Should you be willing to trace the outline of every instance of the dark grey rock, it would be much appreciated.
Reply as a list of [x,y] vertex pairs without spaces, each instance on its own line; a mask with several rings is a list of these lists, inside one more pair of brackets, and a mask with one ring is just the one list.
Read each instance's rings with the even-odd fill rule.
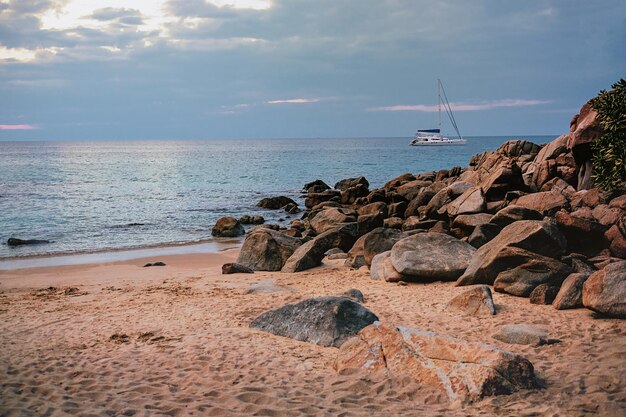
[[533,289],[529,296],[529,300],[531,304],[544,305],[551,305],[559,291],[559,287],[550,285],[545,283],[539,285]]
[[48,240],[36,239],[25,239],[13,238],[9,238],[7,241],[7,245],[10,246],[17,246],[28,245],[43,244],[52,243]]
[[257,208],[258,207],[269,209],[279,209],[289,204],[296,204],[296,202],[290,198],[285,196],[278,196],[276,197],[262,198],[257,204]]
[[362,329],[378,320],[377,316],[360,304],[343,297],[331,296],[310,299],[294,304],[287,305],[264,313],[252,321],[250,327],[281,336],[287,337],[301,341],[326,346],[340,347],[347,339],[356,335]]
[[222,265],[222,274],[226,274],[247,273],[251,273],[255,272],[252,269],[240,264],[236,263],[227,263]]

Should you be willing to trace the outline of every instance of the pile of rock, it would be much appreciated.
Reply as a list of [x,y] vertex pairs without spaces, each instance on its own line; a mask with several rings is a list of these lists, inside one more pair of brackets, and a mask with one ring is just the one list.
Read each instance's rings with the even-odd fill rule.
[[[592,187],[590,172],[590,145],[601,133],[593,111],[586,104],[572,122],[570,132],[545,145],[539,145],[523,140],[509,140],[496,150],[473,156],[468,167],[417,174],[407,173],[390,180],[380,188],[372,189],[364,177],[341,180],[332,188],[320,179],[304,185],[306,209],[300,219],[293,220],[289,228],[276,231],[265,229],[254,230],[246,239],[237,262],[254,270],[297,272],[320,265],[327,252],[332,249],[348,253],[344,264],[352,268],[369,267],[373,278],[391,282],[408,281],[456,280],[458,285],[484,284],[493,286],[495,291],[531,298],[533,303],[553,303],[557,309],[587,306],[605,314],[626,316],[626,304],[617,300],[621,307],[603,307],[591,293],[602,294],[608,291],[604,285],[584,285],[591,274],[603,274],[602,282],[611,282],[619,268],[611,265],[626,258],[626,195],[622,192],[606,193]],[[261,200],[259,206],[278,209],[296,204],[285,196]],[[626,297],[622,276],[610,291],[618,291],[619,297]]]

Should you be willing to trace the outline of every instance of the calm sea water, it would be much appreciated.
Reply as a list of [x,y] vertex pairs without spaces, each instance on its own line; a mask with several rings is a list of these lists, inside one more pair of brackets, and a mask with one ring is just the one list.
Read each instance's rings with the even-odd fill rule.
[[[410,147],[408,138],[365,138],[195,141],[66,142],[0,142],[0,258],[29,255],[97,251],[177,243],[203,241],[211,238],[211,229],[217,218],[228,215],[261,214],[269,221],[287,223],[292,217],[281,211],[267,211],[254,207],[265,196],[288,195],[304,206],[299,191],[305,183],[319,178],[332,185],[340,179],[364,175],[369,180],[371,189],[380,186],[390,179],[405,172],[415,173],[467,165],[472,155],[487,150],[493,150],[511,137],[469,137],[467,146],[431,147]],[[53,243],[13,248],[5,245],[9,237],[48,239]],[[547,143],[554,136],[524,137],[536,143]]]

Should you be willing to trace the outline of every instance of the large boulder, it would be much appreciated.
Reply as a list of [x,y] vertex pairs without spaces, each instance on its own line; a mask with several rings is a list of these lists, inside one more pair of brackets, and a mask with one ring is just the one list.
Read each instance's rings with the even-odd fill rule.
[[280,308],[263,313],[251,322],[250,327],[281,336],[287,337],[301,341],[326,346],[339,347],[348,339],[354,336],[362,329],[378,320],[376,315],[360,304],[342,296],[329,296],[310,299],[294,304],[287,305]]
[[480,213],[486,211],[486,200],[481,187],[472,187],[466,191],[450,203],[447,206],[447,212],[449,217],[454,217],[458,215]]
[[279,209],[289,204],[298,205],[295,201],[288,197],[284,196],[278,196],[276,197],[262,198],[257,204],[257,208],[258,207],[269,209]]
[[583,288],[583,305],[588,308],[604,315],[622,318],[626,318],[626,261],[620,261],[608,265],[604,268],[592,274],[585,282]]
[[212,235],[216,237],[235,237],[244,235],[245,233],[244,227],[242,225],[236,218],[232,217],[223,217],[218,219],[216,223],[212,229]]
[[558,226],[565,236],[567,241],[567,251],[579,253],[592,257],[603,249],[608,247],[609,243],[604,234],[608,228],[600,223],[590,220],[575,217],[564,211],[560,211],[556,213],[555,218]]
[[484,397],[512,393],[520,389],[528,389],[537,387],[532,364],[528,360],[518,355],[484,343],[470,342],[431,332],[376,323],[361,330],[358,338],[354,338],[345,343],[339,350],[335,364],[335,370],[360,368],[372,372],[389,372],[398,376],[408,376],[421,384],[431,386],[446,394],[451,400],[465,402],[478,400]]
[[568,201],[562,194],[557,191],[547,191],[545,192],[541,192],[524,195],[518,198],[515,203],[517,205],[528,209],[535,210],[546,216],[554,215],[556,212],[568,206]]
[[418,233],[398,241],[391,250],[391,261],[396,271],[413,281],[430,280],[456,280],[467,267],[476,249],[467,243],[448,235],[440,233]]
[[430,199],[423,213],[425,217],[435,217],[440,216],[446,213],[445,206],[472,188],[472,184],[464,181],[457,181],[442,189]]
[[[496,290],[512,289],[518,287],[515,283],[521,280],[519,287],[526,296],[535,288],[530,286],[545,283],[556,283],[566,277],[560,275],[567,270],[567,265],[563,264],[555,259],[565,254],[566,242],[565,238],[556,225],[548,221],[523,220],[515,222],[507,226],[492,240],[480,247],[474,254],[465,272],[457,281],[457,285],[485,284],[490,285],[500,279],[500,286],[496,285]],[[555,273],[551,273],[551,268],[557,268]]]
[[260,228],[251,232],[246,238],[241,249],[236,262],[246,267],[256,271],[280,271],[287,260],[302,243],[300,239],[296,238],[290,237],[280,232],[265,228]]
[[369,266],[375,256],[383,252],[391,250],[394,245],[404,236],[400,230],[380,227],[375,229],[363,236],[363,253],[365,264]]
[[591,145],[602,135],[602,129],[597,118],[597,112],[591,108],[590,104],[586,103],[581,109],[578,115],[574,116],[570,124],[570,135],[566,146],[571,149],[577,165],[579,168],[577,186],[577,190],[585,190],[591,188],[593,184],[591,177],[592,169],[591,158],[592,154]]
[[360,236],[368,233],[377,228],[382,228],[384,225],[384,217],[382,213],[378,213],[374,214],[370,214],[364,215],[359,216],[357,220],[358,226],[358,233]]
[[479,248],[497,236],[501,232],[501,227],[490,222],[483,224],[477,225],[469,236],[467,241],[475,248]]
[[571,273],[564,281],[552,304],[554,308],[561,310],[582,307],[582,292],[583,286],[590,274],[585,273]]
[[323,210],[316,214],[309,222],[312,229],[319,234],[335,227],[339,224],[344,223],[356,222],[357,218],[355,215],[340,208],[331,207]]
[[497,314],[491,291],[489,287],[485,285],[477,285],[454,297],[448,304],[446,309],[453,312],[459,312],[465,315],[476,316],[488,316]]
[[330,249],[339,248],[344,251],[352,247],[357,239],[357,225],[354,223],[347,223],[336,226],[332,229],[328,230],[297,248],[287,260],[280,271],[290,273],[299,272],[321,265],[326,252]]

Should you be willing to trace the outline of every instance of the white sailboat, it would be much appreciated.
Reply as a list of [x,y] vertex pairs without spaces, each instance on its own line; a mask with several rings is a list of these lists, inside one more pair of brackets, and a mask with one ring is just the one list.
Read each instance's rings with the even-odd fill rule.
[[[409,144],[413,146],[427,146],[450,145],[463,145],[467,142],[461,135],[455,120],[440,79],[437,79],[438,114],[438,129],[429,129],[417,130],[412,141]],[[441,130],[442,120],[441,115],[442,105],[449,118],[452,125],[457,133],[457,137],[450,138],[441,134]]]

